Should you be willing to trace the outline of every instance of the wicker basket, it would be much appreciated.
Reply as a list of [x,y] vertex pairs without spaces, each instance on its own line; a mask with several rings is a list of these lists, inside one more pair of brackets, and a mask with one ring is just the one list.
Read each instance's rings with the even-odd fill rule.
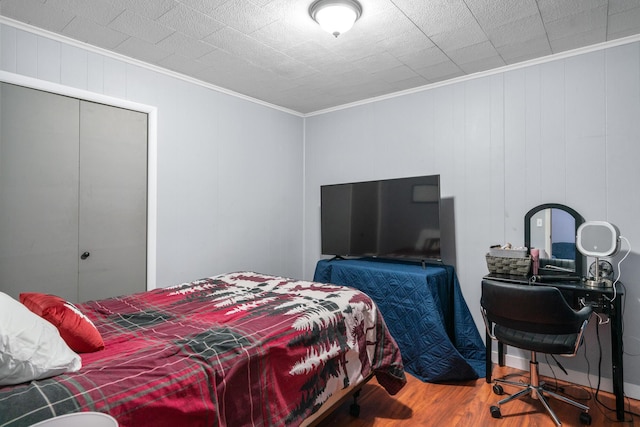
[[503,274],[525,276],[529,274],[531,267],[531,256],[513,258],[507,257],[497,257],[487,254],[486,257],[487,266],[490,273],[497,274]]

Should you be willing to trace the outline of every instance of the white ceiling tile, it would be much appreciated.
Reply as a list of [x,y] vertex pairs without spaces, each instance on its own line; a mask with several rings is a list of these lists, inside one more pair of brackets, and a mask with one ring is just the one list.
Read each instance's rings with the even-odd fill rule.
[[449,31],[436,34],[430,36],[431,41],[438,46],[445,52],[484,42],[488,40],[486,33],[476,24],[473,24],[463,30]]
[[307,65],[322,74],[315,76],[321,81],[320,85],[327,85],[327,81],[335,78],[336,75],[343,72],[348,72],[357,70],[357,68],[353,62],[354,61],[346,61],[342,58],[336,55],[332,55],[328,56],[322,57],[306,61]]
[[481,58],[473,61],[463,63],[458,65],[462,71],[466,74],[471,74],[479,72],[497,68],[506,65],[506,64],[502,57],[496,54],[496,55],[489,57],[485,58]]
[[[108,0],[110,4],[124,9],[128,9],[142,16],[155,20],[161,16],[181,2],[184,3],[184,0],[179,1],[175,0]],[[95,1],[89,2],[92,6],[95,2]],[[86,3],[86,0],[75,0],[78,1],[82,1]]]
[[127,34],[149,43],[154,44],[165,38],[174,31],[161,25],[154,21],[142,16],[128,10],[125,10],[109,24],[109,27],[122,33]]
[[157,22],[168,28],[181,32],[190,36],[197,40],[201,40],[225,27],[223,24],[210,16],[182,4],[181,3],[158,18]]
[[538,4],[542,18],[545,23],[589,10],[604,6],[607,6],[608,0],[538,0]]
[[375,73],[403,66],[403,65],[400,61],[390,54],[386,52],[382,52],[354,61],[355,66],[369,73]]
[[553,40],[549,40],[554,53],[562,52],[565,51],[588,45],[600,43],[604,41],[606,36],[604,27],[591,32],[579,34],[563,38]]
[[[613,14],[609,16],[607,31],[608,31],[607,40],[628,36],[640,33],[640,5],[638,7],[625,9],[619,13]],[[640,1],[636,2],[640,3]]]
[[609,3],[608,11],[609,15],[613,15],[621,13],[630,10],[636,9],[640,7],[640,0],[609,0],[608,5]]
[[415,70],[431,67],[431,66],[442,63],[449,60],[449,59],[439,47],[433,46],[400,56],[398,59],[403,63]]
[[206,38],[206,42],[241,58],[250,63],[263,67],[271,65],[276,66],[279,61],[286,60],[286,54],[259,43],[256,43],[254,39],[230,27],[226,27]]
[[160,66],[168,69],[188,76],[192,76],[206,68],[207,66],[200,62],[196,61],[192,58],[180,55],[180,54],[175,53],[159,60],[155,63]]
[[496,49],[507,64],[512,64],[539,57],[550,55],[553,53],[546,34],[534,39],[519,43],[515,43],[498,47]]
[[419,74],[431,81],[435,82],[443,80],[450,78],[457,77],[464,74],[460,68],[456,64],[451,61],[446,61],[444,62],[420,69],[414,70]]
[[276,17],[270,11],[245,0],[230,0],[216,9],[214,17],[221,22],[245,34],[249,34],[275,21]]
[[130,57],[154,64],[158,61],[170,55],[171,53],[160,49],[155,45],[143,40],[141,40],[135,37],[130,37],[115,48],[115,51]]
[[487,29],[491,29],[502,26],[506,23],[511,23],[534,15],[538,16],[539,13],[537,4],[535,0],[512,0],[508,1],[486,0],[465,0],[465,2],[483,28]]
[[386,38],[377,43],[377,48],[388,52],[397,57],[401,57],[435,46],[431,39],[429,38],[416,28],[415,28],[392,37]]
[[112,49],[120,44],[130,36],[108,27],[95,25],[90,19],[77,16],[63,29],[62,34],[74,39],[90,44],[107,49]]
[[215,47],[206,43],[201,40],[197,40],[177,31],[155,44],[160,48],[166,51],[179,53],[179,56],[192,59],[196,59],[216,49]]
[[[212,16],[215,14],[216,9],[228,1],[229,0],[179,0],[179,4],[180,3],[200,12],[207,15]],[[131,1],[129,0],[123,0],[126,1]],[[148,0],[153,1],[155,0]]]
[[287,80],[290,79],[298,79],[317,74],[317,70],[303,63],[285,55],[281,54],[279,57],[279,61],[272,63],[269,61],[262,61],[260,65],[264,68],[269,70]]
[[395,2],[409,19],[417,25],[423,32],[429,36],[436,34],[452,32],[463,29],[471,25],[477,25],[477,21],[463,0],[434,0],[426,1],[404,0],[395,0]]
[[[554,40],[591,32],[595,30],[599,32],[607,27],[607,12],[606,7],[599,7],[575,14],[571,15],[552,21],[546,23],[545,27],[550,40]],[[604,31],[601,31],[602,37],[601,42],[606,40]]]
[[[298,43],[288,48],[281,50],[286,54],[306,63],[323,62],[326,58],[334,56],[334,53],[323,45],[313,40],[306,40]],[[343,58],[335,58],[338,59],[345,59]]]
[[204,55],[197,60],[199,62],[205,65],[207,69],[206,72],[212,72],[214,71],[223,73],[225,69],[234,70],[240,68],[249,67],[250,65],[247,61],[222,49],[218,49]]
[[[333,43],[328,43],[324,45],[327,46],[337,55],[342,57],[347,61],[355,61],[374,55],[381,53],[376,44],[374,43],[353,43],[345,37],[343,40],[337,40]],[[348,33],[342,36],[340,37],[348,35]]]
[[370,96],[368,97],[373,97],[385,95],[394,92],[394,87],[390,84],[376,80],[372,81],[360,80],[360,81],[343,89],[342,93],[352,102],[360,99],[360,93],[365,90]]
[[96,1],[88,2],[85,0],[47,0],[47,5],[53,7],[63,10],[72,11],[76,15],[91,20],[100,25],[105,26],[125,10],[125,7],[120,7],[107,2],[100,2]]
[[496,48],[512,44],[518,44],[528,40],[535,39],[541,37],[546,37],[545,28],[539,15],[532,15],[510,21],[502,25],[487,29],[487,36]]
[[318,41],[311,38],[298,26],[289,23],[284,21],[278,20],[257,30],[249,36],[258,42],[280,51],[286,51],[293,48],[298,45],[312,39],[316,44]]
[[251,2],[252,3],[258,6],[262,7],[267,5],[273,1],[274,0],[250,0]]
[[491,42],[487,41],[481,43],[454,50],[448,51],[447,54],[449,58],[459,65],[462,64],[474,62],[485,59],[492,58],[499,56],[495,48]]
[[378,42],[389,38],[393,38],[401,34],[409,32],[418,32],[424,35],[414,23],[409,20],[401,11],[395,8],[390,8],[387,12],[367,13],[364,11],[361,17],[355,24],[353,30],[353,37],[359,37],[366,38],[368,42]]
[[0,13],[4,16],[42,28],[50,31],[59,32],[76,16],[73,12],[67,11],[44,4],[39,0],[3,0],[0,4]]
[[394,84],[400,82],[404,82],[408,81],[412,79],[420,79],[424,80],[423,76],[420,76],[414,71],[410,68],[404,65],[401,65],[394,68],[386,69],[373,73],[373,78],[384,80],[385,82]]
[[262,9],[279,20],[285,21],[288,25],[312,25],[313,21],[308,12],[310,1],[290,0],[274,0],[262,6]]
[[390,82],[393,88],[397,91],[402,91],[412,89],[419,88],[428,84],[432,82],[419,75],[415,75],[417,76],[402,80],[398,81]]

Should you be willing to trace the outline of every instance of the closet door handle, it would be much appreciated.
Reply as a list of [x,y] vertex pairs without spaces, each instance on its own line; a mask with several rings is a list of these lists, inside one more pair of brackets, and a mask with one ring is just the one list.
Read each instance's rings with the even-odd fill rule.
[[89,252],[85,252],[81,255],[81,259],[83,260],[87,259],[90,255],[90,253]]

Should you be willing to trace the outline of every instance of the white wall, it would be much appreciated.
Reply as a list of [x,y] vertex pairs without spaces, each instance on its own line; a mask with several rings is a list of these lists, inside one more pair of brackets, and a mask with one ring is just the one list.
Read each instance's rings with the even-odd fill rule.
[[156,270],[157,286],[166,286],[228,271],[249,270],[295,277],[302,277],[303,118],[236,97],[142,66],[41,34],[2,24],[0,28],[0,70],[116,98],[157,107],[157,265]]
[[[507,242],[523,245],[524,215],[529,209],[541,203],[556,202],[571,206],[589,220],[607,220],[615,223],[636,248],[622,266],[622,280],[626,285],[624,378],[628,395],[640,398],[640,336],[636,325],[640,325],[640,263],[637,249],[640,245],[640,200],[637,191],[640,178],[640,42],[628,44],[466,80],[411,94],[306,118],[305,149],[305,242],[304,275],[310,279],[320,255],[319,187],[323,184],[418,175],[441,174],[442,197],[453,203],[455,226],[443,240],[445,262],[454,264],[467,302],[481,332],[483,327],[479,312],[480,280],[487,272],[484,256],[490,244]],[[582,356],[563,363],[573,371],[572,380],[585,384],[587,364]],[[600,328],[604,348],[603,375],[611,379],[608,326]],[[596,374],[598,350],[594,331],[589,331],[587,346],[592,375]]]

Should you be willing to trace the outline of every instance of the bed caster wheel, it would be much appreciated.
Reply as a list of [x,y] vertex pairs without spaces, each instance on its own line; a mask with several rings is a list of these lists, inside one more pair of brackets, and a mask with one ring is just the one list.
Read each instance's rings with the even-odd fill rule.
[[494,418],[502,418],[501,412],[499,407],[497,406],[491,406],[490,408],[491,416]]
[[580,420],[581,424],[586,425],[591,425],[592,419],[589,413],[585,412],[582,412],[580,415]]
[[350,415],[357,418],[358,416],[359,418],[360,411],[360,407],[359,405],[354,403],[355,404],[350,405]]
[[502,386],[499,384],[494,384],[493,386],[493,390],[494,394],[498,395],[502,395],[504,394],[504,390]]

